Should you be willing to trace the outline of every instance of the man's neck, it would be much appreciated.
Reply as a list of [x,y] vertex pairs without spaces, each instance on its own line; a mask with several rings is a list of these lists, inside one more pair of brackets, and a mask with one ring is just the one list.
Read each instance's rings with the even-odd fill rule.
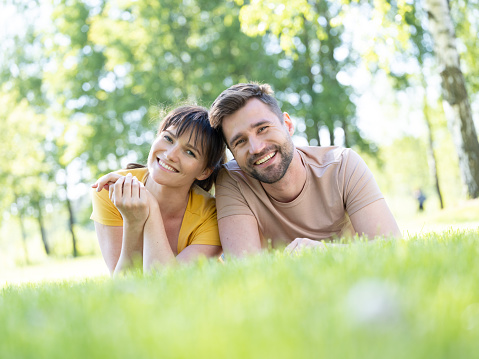
[[297,198],[301,192],[306,182],[306,169],[299,153],[295,147],[293,158],[285,174],[281,180],[272,184],[261,183],[267,194],[276,200],[285,203],[290,202]]

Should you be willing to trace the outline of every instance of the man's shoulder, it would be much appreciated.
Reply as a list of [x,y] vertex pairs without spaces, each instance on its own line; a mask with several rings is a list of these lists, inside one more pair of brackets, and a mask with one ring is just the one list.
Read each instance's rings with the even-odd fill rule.
[[237,183],[238,181],[245,182],[259,182],[250,176],[249,176],[244,172],[242,170],[234,159],[226,163],[220,171],[217,178],[217,183],[221,183],[223,181],[231,179],[235,180]]
[[321,147],[319,146],[300,146],[302,147],[297,147],[298,151],[302,153],[303,160],[310,165],[322,167],[338,164],[340,165],[343,160],[351,155],[354,151],[349,148],[334,146]]

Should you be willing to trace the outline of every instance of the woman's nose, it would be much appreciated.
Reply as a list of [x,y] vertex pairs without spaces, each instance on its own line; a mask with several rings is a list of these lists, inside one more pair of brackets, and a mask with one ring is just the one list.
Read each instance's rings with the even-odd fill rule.
[[179,146],[173,145],[166,150],[165,155],[166,158],[172,161],[177,161],[178,155],[178,147]]

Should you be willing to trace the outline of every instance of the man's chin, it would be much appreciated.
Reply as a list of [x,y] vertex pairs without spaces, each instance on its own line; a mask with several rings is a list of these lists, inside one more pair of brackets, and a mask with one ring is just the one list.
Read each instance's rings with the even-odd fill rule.
[[273,184],[277,182],[283,178],[286,171],[282,171],[278,169],[270,170],[268,170],[264,169],[266,170],[259,172],[261,171],[254,170],[248,173],[251,177],[263,183],[269,184]]

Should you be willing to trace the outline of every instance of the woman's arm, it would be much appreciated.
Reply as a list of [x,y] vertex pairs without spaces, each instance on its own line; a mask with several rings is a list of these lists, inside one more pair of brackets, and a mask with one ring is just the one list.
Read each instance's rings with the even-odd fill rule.
[[176,262],[175,256],[168,241],[159,206],[152,194],[148,193],[149,215],[144,227],[143,238],[143,267],[145,272],[149,271],[154,268],[170,265]]
[[123,226],[110,226],[99,223],[95,221],[95,228],[98,240],[102,255],[109,271],[111,276],[113,275],[120,256],[122,244],[123,230]]
[[219,257],[222,252],[222,247],[214,245],[200,244],[191,244],[184,249],[180,254],[178,254],[176,258],[179,263],[188,263],[196,260],[201,257],[207,257],[205,258],[215,257]]
[[[142,199],[141,193],[145,191],[143,184],[130,174],[123,176],[115,173],[111,173],[98,180],[96,184],[91,186],[104,193],[93,194],[94,213],[96,213],[95,220],[113,216],[116,219],[111,218],[107,219],[112,223],[95,222],[95,226],[98,239],[102,254],[109,270],[112,275],[114,274],[121,256],[120,265],[118,271],[133,264],[133,257],[141,257],[142,249],[142,237],[143,227],[148,214],[148,209],[145,194]],[[108,194],[101,190],[108,187]],[[111,224],[117,222],[121,224]],[[113,215],[113,212],[118,213]]]
[[222,250],[220,246],[201,244],[194,244],[187,246],[176,258],[168,240],[162,219],[159,206],[152,195],[148,193],[149,199],[149,216],[144,228],[144,244],[143,248],[144,272],[150,271],[155,268],[159,268],[177,263],[186,263],[194,261],[201,257],[212,257],[219,256]]
[[141,261],[142,250],[143,246],[143,232],[144,226],[149,214],[148,199],[144,185],[129,173],[127,176],[119,178],[114,185],[110,187],[110,198],[120,212],[123,218],[123,228],[121,250],[118,262],[114,271],[114,276]]

